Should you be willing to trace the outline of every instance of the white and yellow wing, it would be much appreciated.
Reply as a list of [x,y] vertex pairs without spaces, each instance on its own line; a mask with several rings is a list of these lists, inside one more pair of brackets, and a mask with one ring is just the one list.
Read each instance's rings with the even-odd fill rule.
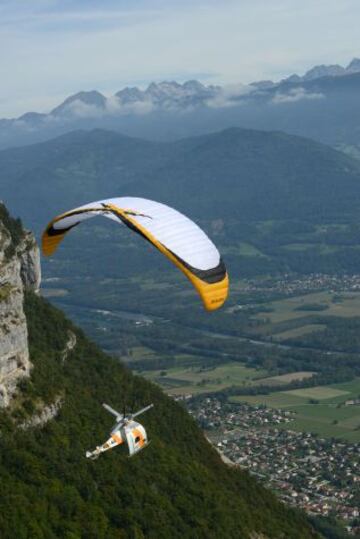
[[97,215],[102,215],[125,225],[151,243],[180,269],[187,276],[198,292],[207,310],[214,310],[222,306],[228,295],[229,281],[227,272],[218,250],[202,229],[191,220],[176,210],[166,205],[146,199],[131,197],[125,197],[100,200],[74,209],[56,217],[49,223],[42,236],[42,247],[44,255],[52,255],[67,232],[83,221]]

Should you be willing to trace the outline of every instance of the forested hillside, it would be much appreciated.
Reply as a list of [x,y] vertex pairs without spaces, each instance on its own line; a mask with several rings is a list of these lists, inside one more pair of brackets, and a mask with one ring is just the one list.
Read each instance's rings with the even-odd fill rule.
[[45,143],[0,152],[0,183],[5,201],[11,204],[10,209],[26,219],[27,224],[38,226],[54,212],[89,200],[114,196],[136,195],[163,201],[191,214],[194,218],[206,220],[221,218],[228,224],[233,219],[242,224],[272,219],[309,220],[313,222],[332,222],[353,217],[358,209],[358,197],[360,190],[360,163],[328,147],[310,140],[277,132],[264,132],[234,128],[213,134],[185,139],[172,143],[160,143],[131,138],[109,131],[74,132]]
[[[115,196],[139,196],[157,200],[173,206],[199,222],[214,238],[224,254],[232,276],[250,276],[287,271],[320,272],[355,272],[359,262],[360,169],[359,162],[333,149],[313,141],[276,132],[269,133],[242,129],[229,129],[222,132],[186,139],[173,143],[160,143],[130,138],[108,131],[75,132],[45,143],[0,152],[0,185],[3,198],[11,210],[38,234],[55,214],[91,200]],[[107,260],[93,271],[93,275],[104,277],[105,270],[118,264],[120,260],[123,274],[130,270],[132,275],[146,264],[142,250],[135,249],[136,242],[129,240],[132,248],[128,249],[127,234],[99,220],[78,229],[65,241],[53,266],[57,273],[64,277],[64,267],[58,268],[62,256],[78,271],[95,263],[93,254],[94,236],[103,240],[96,242],[98,259]]]

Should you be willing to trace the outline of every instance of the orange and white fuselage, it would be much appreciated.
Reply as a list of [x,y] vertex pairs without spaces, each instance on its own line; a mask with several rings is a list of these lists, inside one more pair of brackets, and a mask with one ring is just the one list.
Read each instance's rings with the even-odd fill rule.
[[[149,442],[147,438],[147,435],[144,427],[139,423],[130,418],[121,418],[117,416],[120,420],[115,426],[111,432],[110,438],[105,443],[100,446],[97,446],[95,450],[86,452],[86,457],[94,460],[98,458],[100,454],[126,442],[128,444],[129,456],[133,456],[147,446]],[[104,406],[112,413],[116,412],[107,405]],[[150,406],[140,411],[135,416],[152,407],[152,404]]]

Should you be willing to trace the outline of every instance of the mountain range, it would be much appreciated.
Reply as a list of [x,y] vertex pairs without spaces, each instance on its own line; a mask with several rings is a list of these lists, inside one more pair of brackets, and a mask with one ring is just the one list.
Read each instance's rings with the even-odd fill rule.
[[97,91],[82,91],[70,96],[48,113],[29,112],[16,119],[0,119],[0,148],[17,146],[45,140],[76,129],[106,128],[120,131],[125,134],[159,140],[177,139],[192,134],[202,134],[210,131],[236,126],[270,130],[280,129],[289,133],[311,137],[329,144],[360,144],[358,105],[360,86],[360,59],[354,58],[347,67],[336,65],[313,67],[302,76],[293,75],[278,82],[260,81],[246,85],[218,86],[207,86],[195,80],[191,80],[182,84],[172,81],[152,83],[145,90],[127,87],[108,97]]
[[295,82],[308,81],[330,76],[343,76],[351,74],[360,72],[360,58],[355,58],[345,67],[341,66],[337,64],[333,65],[319,65],[315,66],[309,70],[302,76],[295,74],[284,80],[290,82]]
[[[113,132],[101,130],[71,132],[51,141],[0,151],[0,182],[2,197],[13,213],[21,217],[25,224],[39,233],[53,216],[88,201],[115,196],[139,196],[164,202],[175,207],[200,223],[228,251],[227,258],[232,276],[250,275],[301,269],[305,272],[330,271],[355,271],[359,263],[358,238],[358,218],[360,211],[360,165],[358,161],[325,145],[303,138],[282,133],[232,128],[220,132],[166,143],[132,138]],[[52,263],[52,273],[62,259],[70,261],[79,274],[86,273],[89,263],[97,265],[93,258],[94,245],[92,235],[106,224],[94,222],[77,230],[67,239]],[[97,243],[100,264],[94,270],[100,275],[111,272],[121,258],[122,273],[142,271],[144,254],[141,249],[128,251],[124,245],[112,248],[124,236],[111,226],[107,232],[112,240]],[[244,243],[253,246],[250,255],[240,246]],[[80,258],[76,247],[82,245]]]

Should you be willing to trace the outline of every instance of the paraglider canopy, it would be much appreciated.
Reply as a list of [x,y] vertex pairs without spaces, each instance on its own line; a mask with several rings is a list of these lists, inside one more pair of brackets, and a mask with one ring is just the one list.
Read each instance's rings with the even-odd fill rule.
[[128,197],[101,200],[87,204],[64,213],[54,218],[48,225],[43,234],[42,241],[42,247],[44,255],[52,255],[67,232],[76,226],[81,222],[97,215],[101,215],[125,225],[151,243],[180,269],[187,276],[198,292],[207,310],[215,310],[222,306],[228,295],[229,280],[225,266],[216,247],[200,227],[191,220],[176,210],[166,205],[142,198]]

